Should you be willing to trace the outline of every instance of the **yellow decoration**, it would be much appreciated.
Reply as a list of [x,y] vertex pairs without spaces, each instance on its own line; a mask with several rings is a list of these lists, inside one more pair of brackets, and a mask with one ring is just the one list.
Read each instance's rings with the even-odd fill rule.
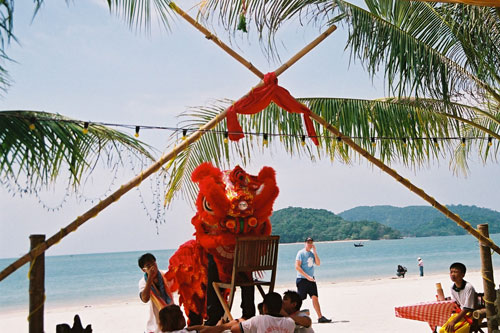
[[139,137],[139,133],[137,132],[133,135],[137,138]]
[[228,144],[228,138],[224,138],[224,143],[227,144]]
[[84,133],[82,134],[87,134],[88,133],[88,129],[87,128],[83,128],[82,132]]

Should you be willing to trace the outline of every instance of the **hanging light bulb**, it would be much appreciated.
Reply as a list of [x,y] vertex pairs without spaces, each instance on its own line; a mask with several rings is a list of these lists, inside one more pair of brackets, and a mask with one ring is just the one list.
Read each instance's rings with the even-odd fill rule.
[[269,134],[265,133],[263,135],[263,145],[266,146],[268,145],[268,135]]
[[33,117],[31,118],[30,119],[29,129],[32,131],[35,129],[35,125],[36,119]]
[[82,129],[83,134],[87,134],[88,133],[89,123],[90,122],[84,122],[84,126],[83,131]]
[[465,138],[461,138],[461,146],[464,147],[466,146],[466,139]]
[[437,138],[433,138],[433,142],[436,147],[438,147],[438,143]]
[[224,134],[224,143],[227,144],[228,144],[228,134],[227,130]]
[[136,126],[135,129],[135,135],[134,135],[137,139],[139,136],[140,126]]
[[488,138],[488,146],[492,146],[492,139],[493,139],[490,135]]
[[182,140],[186,140],[187,133],[187,129],[183,129],[182,132],[183,136],[182,134]]
[[306,142],[305,144],[305,135],[302,135],[301,138],[301,145],[304,146],[305,146]]
[[375,137],[371,137],[371,141],[372,147],[375,147],[376,146]]
[[407,147],[407,140],[404,136],[402,139],[403,145],[405,147]]

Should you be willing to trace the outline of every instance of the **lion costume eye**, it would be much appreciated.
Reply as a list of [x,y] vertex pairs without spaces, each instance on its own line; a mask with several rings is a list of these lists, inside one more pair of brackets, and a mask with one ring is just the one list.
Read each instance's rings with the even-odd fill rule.
[[210,214],[212,214],[213,216],[214,213],[205,197],[203,199],[203,209]]

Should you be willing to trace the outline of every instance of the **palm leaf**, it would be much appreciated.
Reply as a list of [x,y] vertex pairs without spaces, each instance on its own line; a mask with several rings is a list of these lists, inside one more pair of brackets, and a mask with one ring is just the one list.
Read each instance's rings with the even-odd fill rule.
[[[466,105],[449,103],[437,100],[399,99],[367,100],[335,98],[301,98],[300,101],[370,153],[386,163],[399,162],[416,169],[447,155],[452,156],[453,170],[466,172],[470,149],[460,150],[462,137],[475,134],[475,139],[485,143],[491,134],[495,135],[496,156],[500,139],[495,123],[489,117],[479,116],[477,110]],[[286,112],[272,104],[260,113],[250,116],[238,116],[246,137],[238,142],[224,143],[224,137],[226,129],[224,122],[218,124],[213,131],[207,133],[171,162],[168,168],[170,179],[167,189],[166,203],[169,204],[179,190],[193,201],[197,192],[196,187],[189,179],[192,170],[202,162],[209,161],[220,168],[230,168],[235,161],[244,165],[248,164],[256,152],[269,148],[263,145],[264,135],[268,138],[270,148],[278,146],[288,154],[315,160],[325,158],[350,163],[359,156],[342,143],[342,138],[333,137],[325,128],[316,124],[316,130],[320,144],[316,147],[308,141],[300,115]],[[210,107],[193,108],[181,116],[187,119],[181,123],[192,132],[210,120],[230,105],[230,101],[222,101]],[[480,149],[483,155],[491,154],[491,150]],[[434,138],[440,138],[436,145]],[[375,146],[371,138],[376,138]],[[173,141],[180,139],[174,136]]]
[[11,177],[17,180],[20,176],[26,177],[31,187],[38,187],[53,183],[59,175],[62,167],[69,169],[70,181],[74,187],[78,186],[83,172],[91,169],[101,155],[121,160],[121,152],[124,148],[135,155],[154,159],[147,149],[151,148],[128,135],[101,125],[92,124],[88,129],[89,133],[85,134],[84,123],[55,114],[35,111],[1,111],[0,116],[0,173],[2,177]]
[[134,27],[140,30],[144,29],[145,31],[149,32],[152,17],[157,17],[163,26],[168,30],[170,30],[170,22],[175,16],[174,11],[169,6],[170,0],[107,0],[108,6],[111,12],[116,14],[124,19],[130,27]]

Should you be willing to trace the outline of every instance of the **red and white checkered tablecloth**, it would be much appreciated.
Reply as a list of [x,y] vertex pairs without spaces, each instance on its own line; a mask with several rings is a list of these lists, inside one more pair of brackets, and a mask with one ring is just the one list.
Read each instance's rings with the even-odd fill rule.
[[416,320],[428,322],[433,332],[437,326],[442,326],[448,319],[453,311],[458,307],[455,302],[451,300],[446,301],[440,301],[426,302],[413,305],[397,307],[395,309],[395,313],[396,317]]

